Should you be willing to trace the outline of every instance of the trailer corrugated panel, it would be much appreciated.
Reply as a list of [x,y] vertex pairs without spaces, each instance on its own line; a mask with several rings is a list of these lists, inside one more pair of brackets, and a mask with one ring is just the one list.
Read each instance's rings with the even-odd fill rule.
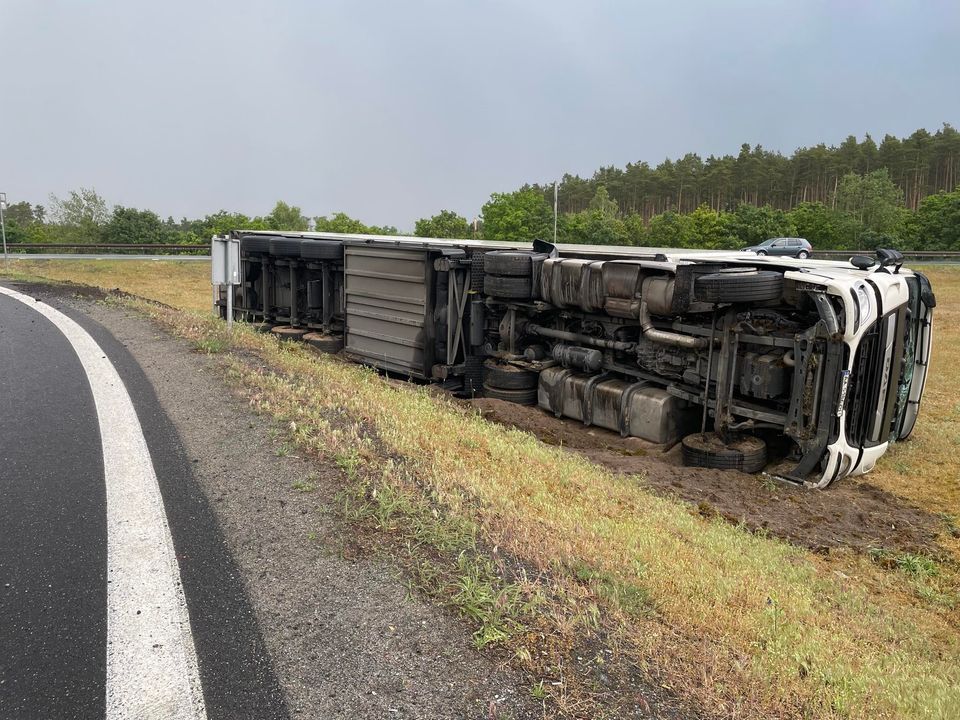
[[374,245],[347,245],[344,254],[346,339],[345,352],[359,361],[383,369],[422,379],[428,378],[433,364],[434,344],[434,329],[432,319],[433,297],[433,267],[428,249],[419,248],[385,247]]

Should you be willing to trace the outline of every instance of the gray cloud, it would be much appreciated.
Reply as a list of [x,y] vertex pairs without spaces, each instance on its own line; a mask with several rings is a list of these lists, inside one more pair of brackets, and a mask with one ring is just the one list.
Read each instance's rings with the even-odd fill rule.
[[0,122],[0,187],[14,200],[45,201],[47,194],[93,185],[112,203],[152,208],[162,215],[197,216],[223,208],[259,215],[281,197],[316,215],[342,210],[367,222],[411,228],[415,219],[448,207],[472,218],[490,193],[572,172],[588,173],[601,165],[646,160],[652,163],[687,152],[735,153],[743,141],[788,153],[801,144],[838,143],[849,133],[906,134],[923,125],[931,130],[960,117],[957,69],[960,65],[960,5],[954,2],[727,2],[501,1],[180,2],[0,0],[0,65],[4,78]]

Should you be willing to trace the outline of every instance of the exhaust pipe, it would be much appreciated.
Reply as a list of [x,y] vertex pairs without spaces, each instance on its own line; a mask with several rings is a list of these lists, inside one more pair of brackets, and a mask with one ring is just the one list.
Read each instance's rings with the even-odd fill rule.
[[708,346],[709,340],[705,338],[694,337],[673,332],[658,329],[653,326],[652,319],[646,301],[642,300],[639,309],[639,320],[642,333],[645,338],[661,344],[690,349],[701,349]]

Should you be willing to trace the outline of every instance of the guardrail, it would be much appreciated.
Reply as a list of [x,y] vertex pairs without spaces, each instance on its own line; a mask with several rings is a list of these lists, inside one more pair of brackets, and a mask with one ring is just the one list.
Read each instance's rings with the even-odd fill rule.
[[[941,260],[960,261],[960,251],[919,251],[901,250],[906,261],[927,261]],[[832,250],[818,251],[814,250],[812,257],[816,259],[847,259],[855,255],[863,255],[873,257],[875,252],[871,250]]]
[[72,250],[93,252],[104,251],[118,251],[168,253],[184,253],[188,252],[210,254],[210,244],[191,245],[149,244],[52,244],[30,243],[8,243],[7,247],[12,252],[21,252],[33,250],[42,250],[51,252],[68,251]]

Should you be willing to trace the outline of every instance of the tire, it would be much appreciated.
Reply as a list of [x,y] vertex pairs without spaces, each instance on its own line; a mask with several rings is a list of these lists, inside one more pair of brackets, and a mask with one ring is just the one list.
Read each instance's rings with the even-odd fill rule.
[[271,237],[267,236],[262,236],[249,235],[240,237],[240,244],[241,252],[247,254],[269,254]]
[[492,360],[487,360],[483,367],[483,381],[485,386],[501,390],[529,390],[537,388],[538,380],[538,373],[526,370],[507,364],[501,365]]
[[307,330],[303,328],[297,328],[287,325],[280,325],[272,328],[271,332],[281,340],[283,341],[300,340],[307,334]]
[[496,388],[483,384],[483,393],[485,397],[502,400],[528,406],[536,405],[538,397],[538,390],[535,388],[527,390],[509,390]]
[[302,336],[303,341],[312,347],[321,352],[332,354],[339,352],[343,347],[343,341],[341,337],[313,332],[309,332]]
[[300,246],[303,241],[299,239],[280,237],[282,238],[274,238],[270,241],[269,250],[271,256],[291,258],[300,258]]
[[723,272],[704,275],[696,279],[694,287],[694,296],[697,301],[715,303],[764,302],[780,299],[783,291],[783,274],[774,271],[750,270],[746,271]]
[[502,277],[494,275],[487,275],[484,279],[484,294],[494,297],[511,299],[530,299],[532,291],[532,280],[529,276],[525,277]]
[[300,257],[304,259],[319,260],[342,260],[344,255],[343,245],[342,242],[334,240],[322,240],[306,239],[301,242],[300,249]]
[[532,275],[534,258],[545,258],[546,254],[527,251],[498,250],[484,253],[484,269],[486,273],[501,276],[516,276],[523,277]]
[[765,467],[767,460],[766,444],[762,439],[752,436],[739,436],[729,443],[724,443],[716,433],[696,433],[684,437],[682,441],[682,457],[685,466],[733,470],[749,473],[759,472]]
[[752,435],[743,435],[735,436],[730,443],[724,443],[716,433],[695,433],[685,437],[681,443],[683,454],[683,464],[692,467],[706,467],[721,470],[736,470],[747,473],[758,473],[767,465],[767,444],[759,438]]
[[766,256],[767,254],[768,253],[764,250],[758,250],[757,252],[756,250],[756,255],[761,256]]
[[802,250],[797,254],[797,258],[803,260],[808,259],[809,255],[808,251]]

